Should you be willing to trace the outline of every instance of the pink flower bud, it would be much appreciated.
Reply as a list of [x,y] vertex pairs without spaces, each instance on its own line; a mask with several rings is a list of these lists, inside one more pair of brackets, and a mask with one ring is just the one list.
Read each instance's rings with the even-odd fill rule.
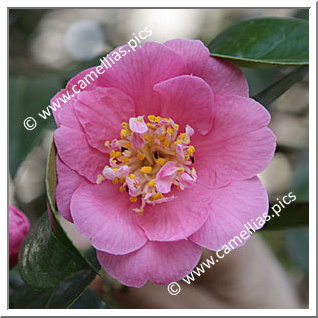
[[25,236],[29,229],[29,222],[26,216],[16,208],[10,205],[9,206],[9,257],[10,269],[17,263],[20,246]]

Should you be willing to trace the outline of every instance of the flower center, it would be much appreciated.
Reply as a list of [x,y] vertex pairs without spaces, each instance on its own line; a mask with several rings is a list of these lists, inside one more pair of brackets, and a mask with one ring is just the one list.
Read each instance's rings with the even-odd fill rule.
[[110,150],[110,156],[109,163],[97,177],[96,183],[99,184],[106,180],[110,180],[113,184],[118,185],[121,192],[128,191],[131,203],[141,199],[141,207],[132,209],[136,212],[142,213],[147,203],[153,205],[169,201],[175,199],[174,195],[169,195],[173,186],[179,190],[183,190],[198,180],[195,169],[190,166],[194,164],[194,156],[195,148],[190,143],[190,139],[195,131],[188,125],[183,133],[178,134],[179,126],[170,118],[162,118],[158,116],[149,115],[146,123],[143,116],[129,119],[129,123],[123,122],[122,129],[120,134],[121,138],[105,142],[105,147]]

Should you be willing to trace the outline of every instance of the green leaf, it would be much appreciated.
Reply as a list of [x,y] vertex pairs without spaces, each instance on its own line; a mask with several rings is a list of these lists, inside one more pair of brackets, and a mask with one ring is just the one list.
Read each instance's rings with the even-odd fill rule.
[[269,106],[278,98],[297,82],[303,79],[303,77],[307,74],[308,70],[308,66],[302,66],[289,73],[277,81],[255,96],[253,98],[259,102],[263,105],[267,107]]
[[106,309],[107,307],[103,301],[90,289],[87,289],[73,304],[70,308],[71,309]]
[[93,266],[91,262],[80,253],[73,244],[64,231],[58,220],[55,205],[55,190],[57,182],[56,169],[56,153],[53,140],[49,152],[47,167],[46,179],[49,213],[45,213],[31,229],[25,238],[21,247],[19,255],[19,265],[21,276],[27,285],[35,290],[43,290],[55,287],[79,271],[86,270],[96,274],[98,269]]
[[[309,202],[292,202],[288,205],[285,205],[285,208],[281,208],[281,212],[278,212],[279,216],[275,214],[271,207],[269,210],[269,214],[272,218],[268,221],[267,221],[263,229],[266,230],[279,230],[287,228],[303,226],[308,226],[309,222]],[[274,204],[280,205],[277,203],[273,203],[271,206],[272,208]],[[275,210],[278,211],[278,206]],[[297,195],[296,193],[293,194]]]
[[91,271],[87,271],[83,270],[78,272],[68,279],[63,282],[57,287],[41,292],[33,290],[26,285],[21,278],[16,267],[10,271],[9,280],[9,291],[10,295],[9,300],[9,305],[10,309],[43,309],[47,308],[58,309],[68,308],[70,306],[80,297],[87,286],[91,283],[95,276],[95,274]]
[[[10,141],[9,145],[10,173],[13,178],[16,172],[16,171],[21,163],[41,138],[44,129],[53,128],[54,124],[54,120],[51,115],[46,121],[37,115],[50,104],[50,99],[62,86],[62,81],[55,75],[49,74],[47,75],[39,75],[38,77],[34,77],[22,75],[10,75],[9,86],[9,139]],[[36,127],[33,131],[26,130],[23,124],[24,119],[31,116],[38,122]]]
[[308,65],[309,55],[309,26],[308,21],[300,19],[290,18],[261,18],[251,20],[243,21],[227,29],[217,36],[208,46],[211,56],[219,57],[246,67],[268,67],[283,66]]

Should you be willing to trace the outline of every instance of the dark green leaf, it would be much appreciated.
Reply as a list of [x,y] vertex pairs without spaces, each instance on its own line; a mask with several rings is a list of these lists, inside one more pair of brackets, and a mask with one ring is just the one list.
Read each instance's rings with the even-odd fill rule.
[[58,220],[55,205],[55,190],[57,182],[56,169],[56,156],[54,143],[52,141],[48,159],[46,179],[49,213],[45,213],[31,229],[27,235],[21,247],[19,257],[19,264],[21,276],[27,285],[35,290],[43,290],[58,286],[63,281],[81,270],[85,270],[97,272],[97,270],[75,247],[65,233]]
[[91,271],[87,271],[83,270],[78,272],[63,282],[57,287],[41,292],[35,291],[26,286],[19,275],[17,268],[10,271],[9,284],[9,291],[10,295],[9,300],[9,305],[10,309],[46,309],[44,308],[60,309],[67,308],[77,300],[86,288],[92,281],[96,275]]
[[[37,115],[39,113],[49,105],[50,99],[63,85],[56,75],[49,75],[34,77],[20,75],[16,76],[11,75],[9,82],[9,137],[10,141],[9,145],[10,171],[12,177],[15,175],[16,171],[20,164],[37,143],[40,140],[43,129],[49,128],[53,128],[54,124],[54,120],[50,116],[46,121]],[[31,116],[39,123],[33,131],[26,130],[23,124],[24,119]]]
[[267,67],[301,65],[308,65],[309,55],[309,26],[308,21],[300,19],[290,18],[260,18],[241,22],[229,28],[217,36],[208,46],[212,56],[223,58],[242,66],[253,67]]
[[308,66],[302,66],[291,72],[283,77],[255,96],[253,98],[265,106],[269,106],[278,98],[297,82],[303,79],[303,77],[307,74],[308,70]]
[[87,289],[73,304],[70,308],[71,309],[105,309],[107,308],[105,304],[91,289]]
[[[281,208],[281,211],[279,211],[279,205],[277,202],[276,211],[278,212],[279,216],[274,212],[273,207],[275,203],[271,204],[271,208],[269,210],[269,214],[272,218],[264,225],[264,230],[280,230],[286,228],[296,227],[303,226],[308,226],[309,220],[309,203],[305,202],[292,202],[288,205],[285,205],[285,208]],[[296,196],[298,194],[294,193]]]

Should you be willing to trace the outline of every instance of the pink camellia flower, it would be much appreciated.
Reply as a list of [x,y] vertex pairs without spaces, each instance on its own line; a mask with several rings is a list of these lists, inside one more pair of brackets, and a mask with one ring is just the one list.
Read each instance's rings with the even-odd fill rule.
[[246,79],[240,70],[232,64],[209,56],[209,50],[199,41],[177,39],[162,43],[147,42],[131,53],[125,45],[118,50],[128,52],[100,76],[94,76],[95,68],[88,69],[71,79],[65,88],[52,99],[52,103],[64,94],[73,94],[73,87],[89,76],[93,80],[54,114],[58,127],[54,138],[57,151],[57,167],[58,181],[56,197],[59,210],[66,219],[74,223],[80,234],[91,239],[92,244],[97,250],[98,259],[107,272],[122,283],[129,286],[141,287],[149,280],[156,284],[165,284],[182,279],[194,268],[200,259],[202,247],[217,250],[242,231],[245,223],[258,217],[268,210],[268,199],[266,191],[256,175],[269,164],[275,149],[275,137],[267,126],[271,117],[264,107],[249,97]]
[[11,269],[17,262],[20,246],[23,240],[29,229],[29,222],[27,218],[23,213],[13,206],[9,205],[9,265]]

